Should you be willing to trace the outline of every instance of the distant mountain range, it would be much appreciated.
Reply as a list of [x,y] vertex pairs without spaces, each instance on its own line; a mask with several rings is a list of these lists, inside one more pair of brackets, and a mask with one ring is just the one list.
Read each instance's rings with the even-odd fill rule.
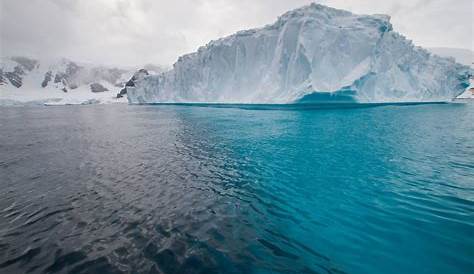
[[[125,87],[133,82],[131,78],[137,73],[138,68],[121,68],[89,64],[76,62],[63,58],[51,61],[43,61],[26,57],[18,56],[14,57],[4,57],[0,59],[0,104],[14,105],[19,104],[79,104],[127,102],[123,95],[127,93]],[[147,65],[139,71],[148,74],[163,72],[163,67],[152,65]]]

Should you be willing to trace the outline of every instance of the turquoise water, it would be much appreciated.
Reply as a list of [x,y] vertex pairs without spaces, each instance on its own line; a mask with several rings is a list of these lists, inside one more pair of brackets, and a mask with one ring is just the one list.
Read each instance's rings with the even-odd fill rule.
[[471,273],[474,263],[474,103],[402,106],[396,105],[356,108],[297,107],[176,105],[132,106],[125,105],[12,108],[1,109],[0,162],[0,272],[143,273],[381,273]]

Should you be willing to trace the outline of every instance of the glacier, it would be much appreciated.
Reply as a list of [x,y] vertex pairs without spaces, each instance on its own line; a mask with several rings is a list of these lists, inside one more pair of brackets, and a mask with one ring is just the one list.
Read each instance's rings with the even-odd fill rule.
[[453,59],[440,57],[414,45],[411,41],[394,31],[388,15],[359,15],[314,3],[281,15],[275,23],[262,28],[243,31],[208,43],[196,52],[180,57],[171,70],[155,75],[144,77],[128,90],[128,101],[132,104],[163,103],[260,103],[277,104],[323,102],[359,102],[363,103],[388,102],[420,102],[449,101],[465,91],[472,73],[472,68],[456,63]]

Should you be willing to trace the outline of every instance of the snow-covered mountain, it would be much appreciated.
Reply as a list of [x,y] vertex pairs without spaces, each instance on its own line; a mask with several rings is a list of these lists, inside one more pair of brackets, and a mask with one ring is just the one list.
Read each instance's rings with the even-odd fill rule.
[[247,30],[209,43],[194,53],[180,57],[171,70],[162,74],[146,77],[128,90],[129,103],[188,102],[244,103],[283,103],[325,101],[386,102],[427,101],[447,101],[462,93],[469,84],[470,69],[449,59],[441,58],[421,48],[415,47],[410,40],[393,31],[389,15],[358,15],[317,4],[312,4],[283,14],[274,24],[258,29]]
[[[135,87],[136,83],[139,81],[140,81],[150,74],[150,72],[145,68],[143,69],[141,69],[134,73],[130,80],[126,82],[124,86],[117,95],[117,98],[121,98],[126,95],[127,95],[128,89],[131,88]],[[150,70],[151,72],[155,74],[157,74],[153,72],[156,71],[156,67],[155,70]],[[150,67],[149,66],[145,66],[147,67],[150,69]]]
[[[0,60],[0,104],[8,104],[12,105],[21,104],[79,104],[127,102],[125,98],[117,95],[135,73],[137,69],[127,68],[116,68],[75,62],[64,58],[51,61],[41,61],[36,59],[24,57],[5,57]],[[151,68],[158,71],[160,68],[155,66]]]

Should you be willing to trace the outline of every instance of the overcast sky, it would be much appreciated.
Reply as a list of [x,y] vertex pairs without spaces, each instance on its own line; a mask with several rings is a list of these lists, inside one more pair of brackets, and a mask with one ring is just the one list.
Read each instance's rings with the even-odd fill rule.
[[382,13],[391,15],[394,29],[414,41],[418,45],[428,47],[452,47],[473,49],[473,17],[474,9],[472,0],[328,0],[317,1],[295,0],[105,0],[0,0],[0,55],[16,55],[66,57],[75,60],[105,64],[140,65],[147,63],[170,65],[182,54],[192,52],[209,41],[242,29],[259,27],[272,22],[281,14],[288,10],[296,8],[311,2],[316,2],[358,13],[371,14]]

